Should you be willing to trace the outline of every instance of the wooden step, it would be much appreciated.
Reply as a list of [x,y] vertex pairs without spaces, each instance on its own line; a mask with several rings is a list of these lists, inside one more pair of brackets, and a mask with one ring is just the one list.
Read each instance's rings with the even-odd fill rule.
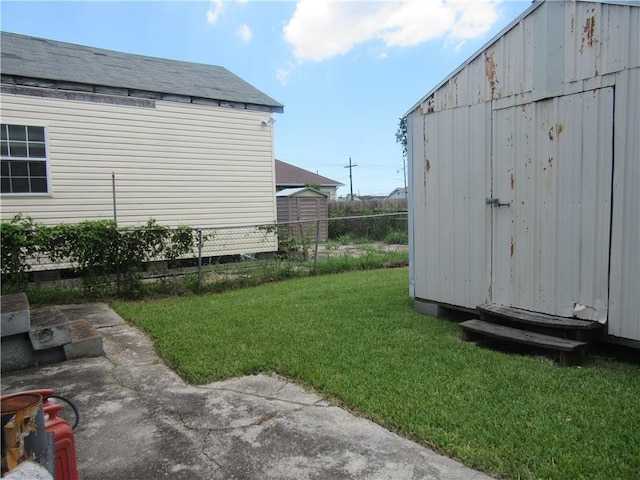
[[505,319],[547,328],[583,330],[597,330],[603,326],[598,322],[565,317],[561,317],[528,311],[512,307],[508,307],[496,304],[484,304],[477,307],[477,310],[484,316],[493,316]]
[[585,342],[560,338],[511,327],[491,323],[475,319],[470,319],[459,324],[463,331],[463,339],[466,341],[473,341],[483,337],[495,339],[509,343],[517,343],[539,348],[555,351],[560,353],[560,363],[565,364],[576,364],[582,361],[589,344]]

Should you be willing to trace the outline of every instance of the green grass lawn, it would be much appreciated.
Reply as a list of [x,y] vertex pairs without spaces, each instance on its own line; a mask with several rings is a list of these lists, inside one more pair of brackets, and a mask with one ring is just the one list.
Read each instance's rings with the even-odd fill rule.
[[406,436],[494,476],[517,479],[640,479],[640,366],[593,356],[581,367],[561,367],[544,358],[513,355],[483,349],[461,341],[457,325],[417,314],[408,295],[408,271],[403,269],[356,272],[304,278],[217,294],[136,302],[117,302],[113,306],[124,318],[148,332],[168,361],[190,382],[201,383],[250,373],[275,371],[312,388],[328,398]]

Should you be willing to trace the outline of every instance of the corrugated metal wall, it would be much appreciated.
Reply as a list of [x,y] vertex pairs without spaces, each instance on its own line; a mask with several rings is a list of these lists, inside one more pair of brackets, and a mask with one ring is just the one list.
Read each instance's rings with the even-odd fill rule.
[[616,123],[614,139],[615,165],[613,175],[613,199],[611,241],[609,309],[609,334],[622,338],[640,340],[640,68],[626,70],[618,74],[616,85],[615,115]]
[[564,82],[574,82],[594,78],[640,66],[640,43],[638,35],[640,28],[640,10],[637,4],[635,7],[605,3],[587,2],[567,2],[565,10],[564,61]]
[[570,2],[546,1],[518,21],[502,36],[495,39],[463,65],[461,69],[423,99],[418,106],[422,115],[493,100],[496,108],[528,103],[555,95],[576,93],[586,90],[611,85],[615,82],[614,73],[640,66],[640,15],[639,8],[626,5],[601,4],[594,2]]
[[489,231],[485,228],[487,211],[484,201],[490,179],[490,172],[486,163],[490,153],[491,134],[490,125],[486,120],[490,112],[489,104],[483,103],[472,106],[456,108],[424,116],[415,114],[412,120],[413,154],[411,189],[413,200],[412,208],[415,215],[413,225],[413,268],[415,296],[424,299],[436,299],[440,302],[475,308],[480,303],[484,302],[488,293],[489,283],[487,259],[484,254],[487,248]]
[[[633,6],[579,2],[546,2],[534,6],[505,33],[493,41],[421,101],[411,113],[412,251],[412,290],[417,299],[470,308],[487,301],[567,316],[573,315],[575,304],[587,306],[583,313],[593,320],[609,321],[609,334],[640,341],[640,244],[639,196],[640,184],[640,113],[640,8]],[[485,198],[497,199],[503,206],[485,204]]]
[[613,89],[609,88],[562,96],[493,112],[493,194],[503,206],[491,206],[492,218],[492,302],[533,311],[569,317],[574,316],[574,305],[584,305],[582,317],[605,322],[607,317],[609,234],[611,199],[611,178],[613,163]]

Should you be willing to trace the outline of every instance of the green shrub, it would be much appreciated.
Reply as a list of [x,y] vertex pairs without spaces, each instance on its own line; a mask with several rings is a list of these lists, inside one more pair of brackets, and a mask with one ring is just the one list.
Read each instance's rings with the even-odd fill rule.
[[341,217],[332,217],[328,223],[328,235],[330,240],[339,240],[345,238],[355,238],[366,239],[369,241],[383,241],[387,235],[393,232],[407,232],[408,224],[406,215],[380,215],[370,212],[365,212],[367,216]]
[[152,218],[144,226],[118,229],[112,220],[87,221],[76,224],[63,224],[48,226],[35,223],[31,218],[17,215],[10,221],[1,223],[2,240],[1,247],[3,285],[8,282],[16,291],[26,285],[28,272],[33,262],[45,261],[69,263],[82,280],[85,292],[90,292],[109,284],[112,277],[116,277],[118,290],[130,294],[136,295],[141,293],[140,273],[144,263],[157,258],[172,260],[193,250],[196,242],[192,230],[186,227],[171,229],[158,225]]
[[391,231],[384,237],[383,242],[387,244],[399,244],[404,245],[408,244],[408,236],[407,232],[401,231]]
[[2,222],[0,225],[0,248],[1,270],[3,289],[18,291],[21,285],[25,284],[27,280],[27,274],[31,267],[27,260],[37,254],[38,248],[37,232],[35,228],[35,224],[30,217],[24,217],[19,214],[13,217],[9,222]]

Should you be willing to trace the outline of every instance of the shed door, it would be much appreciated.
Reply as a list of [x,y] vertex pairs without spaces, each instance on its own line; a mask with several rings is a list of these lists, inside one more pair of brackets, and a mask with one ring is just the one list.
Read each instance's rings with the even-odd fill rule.
[[613,88],[605,88],[493,111],[492,146],[492,190],[487,199],[491,224],[491,302],[566,317],[575,316],[605,322],[607,317],[611,184],[613,161]]

